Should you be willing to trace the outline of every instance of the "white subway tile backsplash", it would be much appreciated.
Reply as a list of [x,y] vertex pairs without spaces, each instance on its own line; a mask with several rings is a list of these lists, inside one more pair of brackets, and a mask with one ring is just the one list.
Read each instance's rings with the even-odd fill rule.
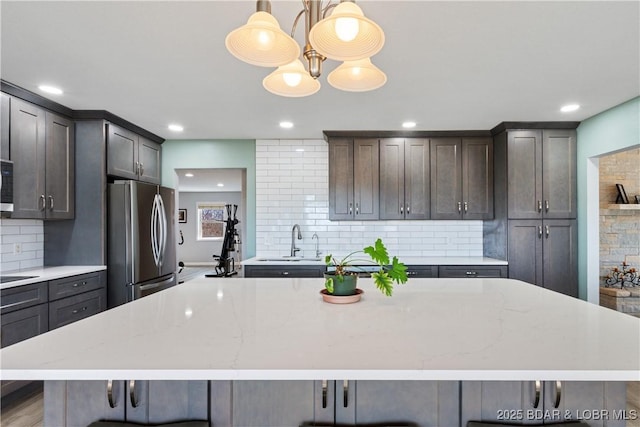
[[[410,256],[482,256],[482,221],[328,221],[328,144],[322,140],[256,140],[256,234],[256,255],[261,256],[278,256],[290,254],[291,228],[296,223],[301,226],[303,241],[295,241],[305,257],[314,257],[316,241],[311,239],[314,233],[318,233],[320,250],[325,254],[330,253],[339,256],[373,243],[380,236],[392,254]],[[295,151],[301,148],[305,151]]]
[[[9,272],[24,269],[41,267],[44,263],[43,259],[44,255],[44,229],[42,220],[6,219],[0,219],[0,268],[2,272]],[[20,243],[21,253],[14,253],[15,243]]]

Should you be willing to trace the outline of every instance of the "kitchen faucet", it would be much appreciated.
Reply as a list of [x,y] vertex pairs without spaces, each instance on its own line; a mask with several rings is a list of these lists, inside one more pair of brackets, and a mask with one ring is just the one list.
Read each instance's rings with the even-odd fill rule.
[[315,257],[318,258],[320,258],[321,253],[319,249],[319,238],[317,234],[318,233],[314,233],[311,240],[316,239],[316,253]]
[[290,257],[294,257],[296,253],[297,252],[301,250],[295,246],[295,235],[296,227],[298,231],[297,238],[298,240],[302,240],[302,234],[301,236],[300,226],[297,224],[295,224],[292,229],[291,242],[291,252]]

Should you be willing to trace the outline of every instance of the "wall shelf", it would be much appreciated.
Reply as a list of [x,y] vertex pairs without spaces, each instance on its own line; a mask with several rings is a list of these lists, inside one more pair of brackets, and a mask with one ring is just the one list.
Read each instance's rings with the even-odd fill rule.
[[609,204],[606,209],[623,210],[640,210],[640,204]]

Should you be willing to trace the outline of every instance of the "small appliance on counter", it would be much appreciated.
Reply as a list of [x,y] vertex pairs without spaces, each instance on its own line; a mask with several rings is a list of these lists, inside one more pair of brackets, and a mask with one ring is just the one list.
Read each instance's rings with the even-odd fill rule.
[[173,189],[151,184],[128,180],[121,180],[108,185],[108,250],[107,254],[108,290],[107,301],[109,308],[128,302],[165,289],[177,284],[175,236],[175,195]]

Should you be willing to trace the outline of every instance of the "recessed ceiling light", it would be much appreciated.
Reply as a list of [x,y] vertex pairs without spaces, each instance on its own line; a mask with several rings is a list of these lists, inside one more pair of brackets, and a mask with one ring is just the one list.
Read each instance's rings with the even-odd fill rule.
[[189,178],[194,176],[194,174],[192,173],[185,173],[184,177],[185,175],[185,177],[189,177]]
[[280,127],[283,128],[288,129],[293,127],[294,126],[292,122],[287,121],[283,121],[279,123]]
[[562,107],[560,108],[561,112],[572,112],[577,110],[581,107],[580,106],[579,104],[569,104]]
[[402,125],[403,128],[414,128],[416,126],[416,122],[410,121],[405,121],[407,122],[403,122]]
[[223,183],[219,183],[218,182],[217,187],[224,187],[224,184]]
[[61,89],[53,86],[47,85],[40,85],[38,88],[42,91],[51,94],[57,95],[61,95],[63,92]]
[[181,132],[184,130],[183,126],[182,126],[178,124],[169,124],[168,127],[169,130],[176,132]]

